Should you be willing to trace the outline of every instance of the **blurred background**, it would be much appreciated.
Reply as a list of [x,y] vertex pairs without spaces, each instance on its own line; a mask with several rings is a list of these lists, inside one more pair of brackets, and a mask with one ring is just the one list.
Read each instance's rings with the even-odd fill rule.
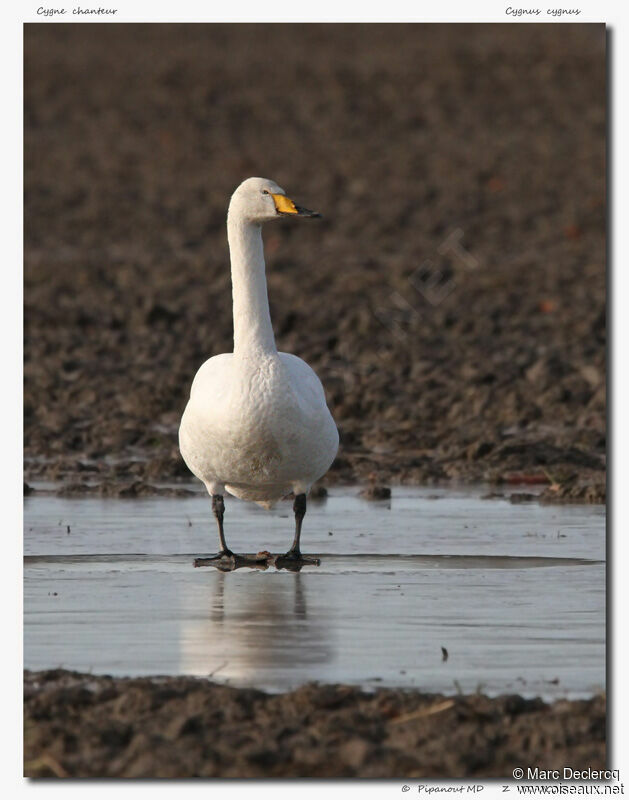
[[25,30],[25,478],[76,481],[168,480],[189,475],[177,451],[177,428],[195,372],[206,358],[232,349],[231,291],[225,219],[230,193],[252,174],[276,180],[296,202],[323,212],[320,222],[279,221],[264,228],[271,310],[278,347],[306,359],[320,375],[341,434],[341,450],[327,481],[408,481],[546,479],[585,499],[600,499],[605,474],[605,28],[601,25],[225,25],[29,24]]

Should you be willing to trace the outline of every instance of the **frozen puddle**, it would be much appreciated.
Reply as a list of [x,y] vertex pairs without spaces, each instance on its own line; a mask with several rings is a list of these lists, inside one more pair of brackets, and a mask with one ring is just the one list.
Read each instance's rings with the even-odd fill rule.
[[[539,694],[546,698],[587,696],[605,686],[605,510],[599,506],[545,506],[481,499],[482,492],[398,488],[389,503],[371,503],[358,498],[356,489],[338,488],[322,503],[310,502],[302,539],[303,551],[321,557],[320,567],[305,566],[300,573],[246,568],[227,574],[210,567],[194,569],[192,559],[216,551],[217,537],[207,497],[132,499],[60,498],[36,495],[25,499],[24,667],[35,669],[56,667],[121,675],[178,674],[213,675],[216,680],[277,691],[312,681],[411,687],[428,691]],[[292,540],[293,524],[290,502],[268,512],[226,497],[226,534],[230,547],[239,552],[286,551]]]

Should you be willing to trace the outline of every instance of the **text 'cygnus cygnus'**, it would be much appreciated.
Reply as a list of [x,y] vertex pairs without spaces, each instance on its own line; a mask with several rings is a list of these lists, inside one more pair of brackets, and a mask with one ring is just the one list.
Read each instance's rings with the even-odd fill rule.
[[231,198],[227,220],[233,292],[234,352],[215,356],[204,363],[195,376],[179,430],[180,449],[187,466],[205,485],[212,499],[212,508],[218,523],[221,556],[234,557],[225,540],[223,523],[225,491],[239,498],[256,502],[267,507],[294,491],[295,533],[293,544],[285,558],[301,559],[300,538],[302,521],[306,511],[306,495],[313,483],[328,471],[336,455],[339,441],[336,426],[326,404],[323,388],[314,371],[297,356],[277,351],[269,312],[261,224],[283,216],[299,218],[321,216],[294,204],[277,184],[267,179],[249,178],[238,187]]

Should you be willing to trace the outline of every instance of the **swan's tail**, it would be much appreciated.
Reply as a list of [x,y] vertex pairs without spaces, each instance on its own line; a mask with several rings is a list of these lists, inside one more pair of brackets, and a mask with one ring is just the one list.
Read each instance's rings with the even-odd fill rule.
[[254,502],[267,510],[273,507],[277,502],[290,493],[290,487],[266,486],[253,487],[240,485],[226,484],[225,488],[231,494],[243,500]]

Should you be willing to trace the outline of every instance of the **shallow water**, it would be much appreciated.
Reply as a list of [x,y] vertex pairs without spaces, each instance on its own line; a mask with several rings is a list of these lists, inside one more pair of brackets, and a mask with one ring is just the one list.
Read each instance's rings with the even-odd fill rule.
[[[247,569],[225,574],[211,567],[194,569],[192,559],[216,551],[217,539],[207,496],[124,500],[35,496],[25,499],[25,667],[36,669],[54,666],[120,675],[193,674],[276,691],[314,680],[409,687],[445,692],[482,690],[490,694],[510,692],[547,697],[586,696],[605,687],[605,511],[599,506],[548,506],[481,499],[482,492],[398,488],[390,502],[372,503],[358,498],[356,489],[333,489],[326,502],[310,502],[302,539],[303,551],[321,556],[321,565],[298,572]],[[226,497],[226,535],[231,548],[240,552],[285,551],[291,543],[293,522],[289,502],[270,512]]]

